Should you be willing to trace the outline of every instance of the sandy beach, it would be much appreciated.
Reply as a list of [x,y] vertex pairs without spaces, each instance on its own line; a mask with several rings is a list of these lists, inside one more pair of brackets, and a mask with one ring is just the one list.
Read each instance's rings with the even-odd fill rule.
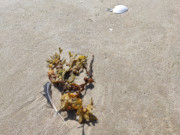
[[[138,0],[134,1],[130,0],[113,0],[109,1],[101,0],[5,0],[0,0],[0,68],[1,72],[0,77],[0,134],[3,135],[180,135],[180,7],[180,0]],[[98,123],[92,124],[79,124],[74,118],[68,117],[66,111],[61,114],[68,124],[69,128],[65,126],[60,118],[56,114],[52,108],[48,107],[47,101],[43,94],[44,86],[49,80],[47,76],[47,66],[46,59],[55,52],[57,52],[60,46],[63,50],[63,56],[66,57],[69,51],[76,53],[88,55],[89,63],[93,54],[95,58],[93,66],[95,83],[94,88],[87,90],[87,98],[93,97],[95,107],[93,112],[98,118]],[[106,8],[111,8],[120,4],[124,5],[129,8],[128,12],[121,14],[115,14],[105,11]],[[52,86],[53,100],[56,106],[59,107],[61,95],[57,89]]]

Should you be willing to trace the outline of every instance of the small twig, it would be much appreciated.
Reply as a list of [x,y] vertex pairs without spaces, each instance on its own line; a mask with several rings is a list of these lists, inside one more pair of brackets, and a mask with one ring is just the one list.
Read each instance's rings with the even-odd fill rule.
[[94,55],[92,55],[92,59],[89,66],[89,78],[92,78],[93,76],[93,65],[94,59]]

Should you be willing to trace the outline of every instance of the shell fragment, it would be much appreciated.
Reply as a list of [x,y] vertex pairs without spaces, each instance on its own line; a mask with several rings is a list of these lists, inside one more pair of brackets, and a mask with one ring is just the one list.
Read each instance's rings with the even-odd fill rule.
[[116,6],[112,9],[113,14],[114,13],[117,14],[121,14],[129,10],[128,9],[126,6],[122,5],[118,5]]

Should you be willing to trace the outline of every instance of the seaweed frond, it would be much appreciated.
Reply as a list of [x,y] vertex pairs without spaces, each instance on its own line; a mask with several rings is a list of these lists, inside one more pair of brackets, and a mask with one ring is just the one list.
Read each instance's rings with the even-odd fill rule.
[[[63,50],[59,47],[59,53],[60,54],[56,53],[47,60],[49,70],[48,71],[48,76],[51,83],[57,86],[61,86],[63,89],[61,100],[61,111],[65,111],[76,110],[77,114],[79,117],[79,123],[81,123],[84,121],[90,121],[97,120],[97,119],[92,113],[93,104],[91,98],[91,104],[87,105],[88,106],[84,108],[80,94],[84,90],[86,86],[93,83],[94,82],[93,75],[92,65],[94,60],[94,55],[89,67],[89,71],[88,72],[87,63],[87,56],[83,55],[71,54],[73,53],[69,52],[69,62],[65,59],[61,59],[61,55]],[[85,77],[84,78],[84,83],[80,84],[75,83],[76,77],[80,75],[83,71],[85,71],[87,76]]]

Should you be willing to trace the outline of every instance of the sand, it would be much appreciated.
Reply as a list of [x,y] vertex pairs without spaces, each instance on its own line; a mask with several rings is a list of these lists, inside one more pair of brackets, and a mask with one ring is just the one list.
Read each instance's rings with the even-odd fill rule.
[[[1,72],[0,77],[0,134],[3,135],[71,135],[78,135],[82,134],[89,135],[180,135],[180,8],[180,4],[179,0],[138,0],[134,1],[130,0],[113,0],[109,1],[101,0],[85,0],[82,2],[78,0],[8,0],[0,0],[0,68]],[[46,100],[42,94],[43,87],[48,80],[47,75],[47,66],[46,59],[58,49],[59,46],[64,50],[63,55],[66,56],[69,51],[82,54],[89,56],[89,63],[93,53],[95,57],[94,66],[94,77],[96,82],[93,89],[87,91],[87,97],[93,97],[95,106],[94,113],[99,119],[98,123],[81,125],[73,118],[68,118],[66,112],[62,114],[69,126],[69,129],[64,125],[61,120],[55,113],[53,109],[48,107]],[[119,4],[125,5],[130,9],[126,13],[119,15],[104,10]],[[53,86],[53,100],[58,108],[60,103],[59,99],[60,93]]]

